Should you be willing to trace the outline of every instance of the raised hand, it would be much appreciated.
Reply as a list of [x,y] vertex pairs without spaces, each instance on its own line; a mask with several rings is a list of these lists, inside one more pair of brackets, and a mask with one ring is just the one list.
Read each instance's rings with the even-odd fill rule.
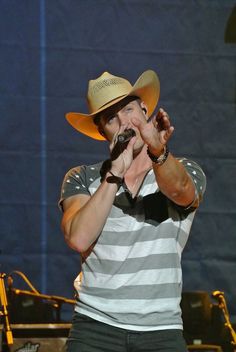
[[166,145],[172,134],[174,130],[174,128],[171,124],[169,116],[165,110],[161,108],[158,112],[156,116],[155,116],[148,122],[139,120],[135,118],[132,119],[132,123],[138,128],[141,136],[144,141],[149,147],[150,151],[157,154],[162,151],[164,146]]

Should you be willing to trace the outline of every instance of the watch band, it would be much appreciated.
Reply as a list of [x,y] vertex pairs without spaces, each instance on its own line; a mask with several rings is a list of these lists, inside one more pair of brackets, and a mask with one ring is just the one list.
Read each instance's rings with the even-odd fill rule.
[[109,176],[106,178],[106,182],[110,183],[114,183],[117,184],[118,188],[119,187],[123,184],[124,180],[124,179],[115,175],[110,171],[107,172],[111,174],[111,176]]
[[150,152],[149,148],[147,148],[147,153],[149,157],[152,161],[153,162],[156,164],[161,165],[165,162],[169,154],[169,150],[166,144],[164,147],[164,151],[160,156],[156,156]]

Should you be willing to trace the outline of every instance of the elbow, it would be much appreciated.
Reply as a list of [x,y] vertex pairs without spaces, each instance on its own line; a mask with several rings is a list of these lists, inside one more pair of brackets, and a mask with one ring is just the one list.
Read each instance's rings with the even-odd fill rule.
[[65,221],[63,218],[61,225],[62,233],[63,231],[65,241],[69,247],[76,251],[81,253],[87,250],[90,244],[88,243],[87,239],[88,237],[86,231],[82,231],[81,229],[73,229],[73,226],[72,221]]
[[89,239],[87,231],[82,232],[84,231],[80,230],[74,231],[73,232],[70,226],[68,228],[67,226],[62,229],[63,231],[65,240],[68,246],[74,250],[80,253],[86,252],[90,247],[92,243],[91,243],[87,240]]
[[67,243],[69,247],[76,251],[80,253],[86,252],[90,246],[91,244],[80,234],[71,234],[65,233],[64,235],[66,243]]
[[99,235],[99,233],[97,227],[91,226],[87,222],[83,221],[75,221],[75,220],[64,217],[61,224],[62,230],[66,242],[69,247],[78,252],[81,253],[87,252],[96,241]]

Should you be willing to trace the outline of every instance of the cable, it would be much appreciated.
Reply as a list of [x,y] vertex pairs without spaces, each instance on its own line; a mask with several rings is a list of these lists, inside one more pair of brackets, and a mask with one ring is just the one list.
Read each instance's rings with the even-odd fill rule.
[[31,289],[34,293],[39,295],[40,293],[33,285],[30,281],[26,276],[25,274],[20,271],[15,270],[13,271],[7,276],[10,277],[13,275],[11,274],[16,274],[20,276],[21,278],[22,276],[22,278]]

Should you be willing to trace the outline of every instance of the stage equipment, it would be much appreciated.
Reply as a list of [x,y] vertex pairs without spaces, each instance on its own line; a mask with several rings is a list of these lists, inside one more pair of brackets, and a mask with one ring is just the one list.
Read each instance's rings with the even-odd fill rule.
[[231,343],[233,347],[233,351],[236,352],[236,333],[233,328],[231,323],[226,301],[225,299],[224,292],[218,291],[214,291],[213,290],[212,295],[218,302],[218,305],[219,307],[222,311],[224,317],[225,323],[225,327],[229,330],[231,337]]
[[[32,292],[24,290],[20,290],[12,287],[12,293],[16,297],[12,298],[11,317],[12,321],[16,322],[16,318],[14,318],[14,308],[16,309],[15,312],[17,315],[17,320],[21,320],[23,322],[24,317],[17,313],[17,308],[16,303],[23,303],[21,306],[22,313],[24,314],[24,310],[27,311],[27,305],[28,307],[29,313],[35,312],[39,314],[38,318],[37,316],[31,318],[42,322],[46,320],[46,322],[60,322],[61,320],[60,316],[61,308],[62,303],[75,304],[75,300],[68,299],[64,297],[52,295],[41,294],[36,294]],[[28,323],[30,319],[30,315],[28,313],[26,319]],[[17,296],[22,296],[22,301],[21,299],[17,300]],[[53,308],[57,315],[54,317],[53,313]],[[31,306],[31,312],[29,309]],[[33,298],[33,300],[28,298]]]
[[[34,287],[30,281],[22,272],[18,271],[14,271],[7,277],[8,287],[7,293],[9,304],[9,314],[11,323],[52,323],[61,322],[61,306],[65,303],[74,305],[76,300],[69,299],[59,296],[42,294]],[[24,290],[13,287],[13,274],[16,274],[21,277],[28,286],[29,286],[30,290]]]
[[13,344],[9,346],[3,346],[3,348],[0,347],[0,352],[63,352],[65,349],[65,344],[69,331],[71,324],[11,324],[12,331],[14,339]]
[[208,352],[222,352],[222,350],[220,346],[214,345],[200,345],[194,344],[196,345],[188,345],[188,351],[191,352],[201,352],[203,351]]
[[211,324],[211,304],[210,297],[208,293],[203,291],[191,291],[189,292],[182,292],[182,298],[181,305],[184,325],[184,329],[189,335],[194,336],[198,339],[203,336],[204,336],[206,332]]
[[188,345],[214,345],[221,346],[222,328],[222,323],[220,317],[220,311],[218,307],[213,305],[211,301],[210,294],[204,291],[190,291],[188,292],[182,292],[182,299],[181,304],[184,332],[184,336],[186,341]]
[[[48,352],[63,351],[66,339],[68,335],[70,324],[64,324],[60,323],[60,312],[62,304],[66,303],[74,305],[76,301],[60,296],[42,294],[36,289],[25,275],[19,271],[14,271],[9,275],[1,274],[0,279],[0,316],[1,320],[0,325],[0,352]],[[13,287],[13,274],[19,275],[31,290],[23,290]],[[7,291],[5,288],[5,278],[8,286]],[[45,321],[51,323],[45,325]],[[53,317],[52,312],[56,312]],[[37,325],[32,323],[37,321]]]
[[2,273],[0,273],[0,305],[1,303],[0,315],[1,321],[3,317],[3,326],[2,330],[6,331],[5,332],[6,339],[7,345],[12,345],[13,343],[13,337],[9,321],[8,312],[8,304],[6,292],[5,288],[5,284],[4,280],[6,276],[6,274]]

